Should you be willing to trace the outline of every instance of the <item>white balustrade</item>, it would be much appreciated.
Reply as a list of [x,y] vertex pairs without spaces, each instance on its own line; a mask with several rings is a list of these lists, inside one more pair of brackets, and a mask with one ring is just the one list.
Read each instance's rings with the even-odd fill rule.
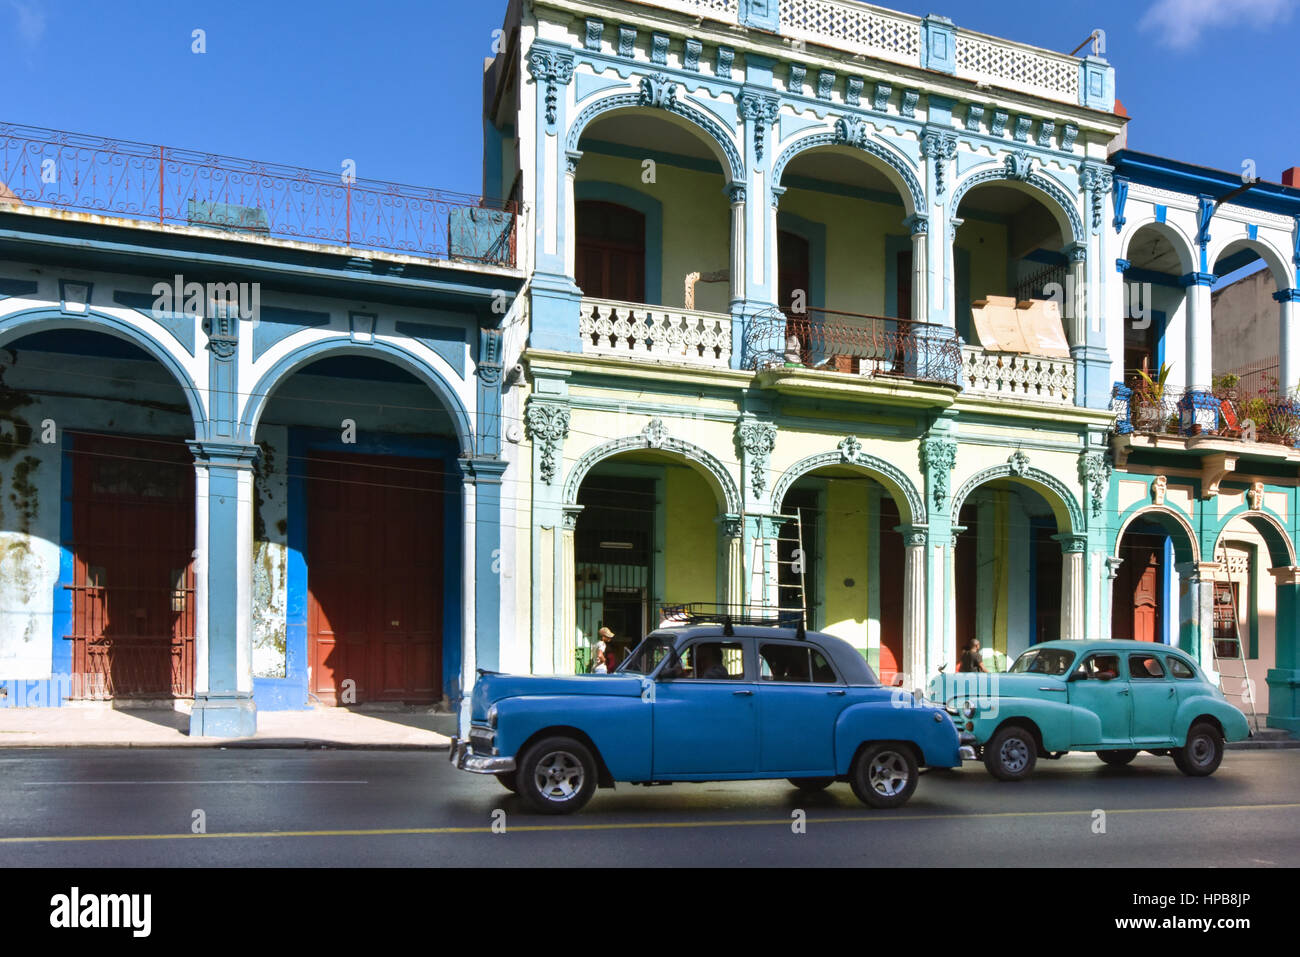
[[989,82],[997,86],[1073,103],[1077,102],[1079,91],[1079,61],[1072,57],[978,34],[972,34],[958,30],[955,41],[956,74],[959,78]]
[[1034,402],[1069,406],[1075,403],[1075,371],[1073,359],[1030,356],[1012,353],[989,352],[973,345],[962,348],[962,384],[966,393],[981,396],[1009,397]]
[[833,47],[868,51],[874,56],[896,62],[919,66],[921,50],[921,22],[919,18],[841,0],[780,0],[780,16],[783,34]]
[[732,317],[728,315],[649,305],[594,299],[583,299],[580,307],[579,330],[584,354],[670,362],[724,369],[730,367],[732,336]]

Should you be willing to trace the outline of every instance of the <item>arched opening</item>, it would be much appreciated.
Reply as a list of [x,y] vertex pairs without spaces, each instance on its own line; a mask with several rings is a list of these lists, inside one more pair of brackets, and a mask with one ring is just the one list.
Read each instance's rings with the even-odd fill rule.
[[[913,322],[927,318],[914,300],[918,270],[923,268],[923,234],[915,241],[907,223],[910,208],[899,173],[875,155],[847,145],[822,144],[796,152],[780,171],[780,203],[777,215],[777,304],[784,317],[786,335],[798,340],[798,361],[807,367],[854,373],[873,372],[908,374],[905,350],[899,348],[900,338],[913,334]],[[793,359],[793,343],[788,344],[787,362]],[[914,251],[921,250],[920,264]]]
[[[1170,366],[1170,375],[1166,386],[1172,393],[1185,379],[1184,347],[1187,316],[1187,293],[1183,277],[1194,268],[1191,252],[1182,236],[1165,224],[1148,223],[1135,231],[1129,240],[1124,259],[1128,264],[1124,272],[1125,310],[1122,383],[1149,399],[1140,372],[1144,371],[1154,380],[1159,380],[1161,366]],[[1149,419],[1162,425],[1168,417],[1143,411],[1148,402],[1134,406],[1142,422]]]
[[52,679],[48,705],[70,700],[193,699],[195,678],[195,465],[186,441],[195,438],[193,405],[177,378],[158,358],[128,340],[96,330],[56,328],[17,337],[0,345],[0,612],[0,658],[8,664],[0,679]]
[[639,354],[725,366],[730,354],[730,304],[742,278],[733,261],[733,237],[744,210],[734,210],[726,192],[730,174],[719,158],[719,148],[705,131],[684,118],[661,110],[626,108],[599,114],[580,134],[576,169],[572,176],[572,213],[567,261],[584,296],[579,327],[585,351]]
[[986,670],[1003,671],[1027,648],[1042,641],[1081,637],[1081,544],[1046,491],[1034,483],[1001,477],[976,486],[959,505],[954,561],[955,619],[947,659],[960,664],[962,653],[977,639]]
[[1146,508],[1132,516],[1121,529],[1110,565],[1111,583],[1111,638],[1149,641],[1177,645],[1192,654],[1200,656],[1192,633],[1198,627],[1195,591],[1186,580],[1199,559],[1189,526],[1171,510],[1163,507]]
[[[1042,192],[1022,182],[1004,179],[976,184],[960,196],[953,219],[956,228],[952,245],[955,321],[958,335],[968,343],[977,344],[989,351],[1069,356],[1063,346],[1082,344],[1081,317],[1077,315],[1083,273],[1078,260],[1071,258],[1076,237],[1064,212]],[[1025,343],[992,338],[997,324],[983,324],[983,336],[975,318],[975,309],[1015,308],[1019,302],[1055,301],[1060,321],[1048,310],[1038,309],[1018,326],[1032,330]]]
[[900,515],[906,513],[907,504],[896,502],[890,490],[867,470],[847,465],[832,465],[807,472],[790,485],[778,505],[784,519],[776,531],[775,580],[779,608],[803,611],[809,627],[836,635],[857,647],[885,684],[894,684],[909,669],[905,609],[907,559]]
[[326,353],[272,383],[256,423],[255,441],[259,448],[253,511],[253,671],[259,705],[299,707],[310,702],[342,706],[372,702],[436,703],[452,697],[461,666],[462,526],[466,520],[457,459],[460,449],[457,420],[414,371],[382,357]]
[[725,602],[729,558],[726,532],[720,520],[723,506],[714,483],[703,468],[681,455],[650,449],[620,453],[595,463],[577,489],[578,510],[574,530],[576,641],[574,667],[579,671],[594,669],[593,651],[604,627],[614,635],[606,641],[606,666],[611,670],[661,619],[663,606],[697,602]]

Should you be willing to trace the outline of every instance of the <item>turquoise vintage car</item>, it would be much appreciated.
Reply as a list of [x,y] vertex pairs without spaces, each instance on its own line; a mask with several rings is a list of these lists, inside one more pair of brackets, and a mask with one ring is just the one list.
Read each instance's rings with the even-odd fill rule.
[[1225,741],[1243,740],[1251,734],[1246,718],[1183,652],[1165,645],[1126,640],[1060,641],[1037,644],[1020,656],[1006,673],[939,674],[929,685],[928,698],[942,703],[958,725],[963,743],[972,745],[993,777],[1009,781],[1023,780],[1031,774],[1039,757],[1058,758],[1070,751],[1095,751],[1107,765],[1125,765],[1142,750],[1171,756],[1179,769],[1192,777],[1213,774],[1223,758]]
[[699,624],[699,615],[691,626],[655,630],[612,675],[530,676],[480,673],[471,695],[471,722],[467,737],[453,739],[450,760],[462,770],[491,775],[541,813],[566,813],[580,809],[599,787],[613,787],[616,781],[637,784],[785,778],[801,790],[816,791],[847,780],[860,800],[872,807],[889,808],[904,804],[916,788],[920,767],[956,767],[964,757],[954,723],[943,710],[901,689],[882,686],[859,652],[840,639],[800,628],[743,626],[728,620]]

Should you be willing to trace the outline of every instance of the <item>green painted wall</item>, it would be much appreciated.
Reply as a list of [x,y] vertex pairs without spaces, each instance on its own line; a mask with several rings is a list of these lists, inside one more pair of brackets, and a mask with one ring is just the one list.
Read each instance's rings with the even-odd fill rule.
[[716,521],[717,507],[715,496],[703,477],[691,468],[670,466],[665,469],[666,546],[664,602],[672,604],[690,602],[715,602],[719,600],[717,592],[718,540]]
[[[666,306],[680,307],[684,306],[684,284],[686,275],[692,272],[707,273],[730,268],[731,211],[722,174],[682,169],[659,162],[654,169],[654,183],[643,182],[644,171],[641,161],[591,152],[583,156],[577,182],[595,181],[615,183],[645,194],[663,203],[663,301]],[[696,291],[696,309],[704,311],[728,313],[730,306],[730,284],[725,282],[698,284]]]
[[[826,536],[825,580],[825,631],[848,641],[858,648],[867,648],[869,607],[867,545],[869,538],[869,487],[866,482],[849,480],[830,480],[827,484],[825,523],[830,533]],[[845,580],[853,580],[853,586],[846,586]]]

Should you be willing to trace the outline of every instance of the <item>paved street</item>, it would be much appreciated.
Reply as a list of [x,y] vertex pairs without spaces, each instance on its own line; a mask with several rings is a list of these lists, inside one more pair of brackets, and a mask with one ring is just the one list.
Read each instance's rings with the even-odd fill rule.
[[[584,813],[565,819],[538,817],[494,781],[452,771],[443,752],[180,750],[58,750],[6,751],[0,758],[0,866],[362,866],[535,865],[546,862],[615,866],[770,864],[868,866],[890,863],[981,866],[1300,866],[1300,751],[1230,752],[1219,772],[1209,779],[1186,779],[1169,760],[1141,755],[1130,768],[1110,769],[1088,754],[1040,764],[1035,779],[1021,785],[998,784],[979,765],[924,775],[913,801],[900,812],[869,811],[840,783],[821,795],[803,795],[782,782],[684,785],[599,791]],[[806,834],[794,834],[790,823],[795,809],[806,811]],[[191,835],[195,810],[203,811],[207,834]],[[1105,834],[1092,833],[1095,809],[1106,811]],[[504,811],[505,834],[492,833],[493,811]]]

